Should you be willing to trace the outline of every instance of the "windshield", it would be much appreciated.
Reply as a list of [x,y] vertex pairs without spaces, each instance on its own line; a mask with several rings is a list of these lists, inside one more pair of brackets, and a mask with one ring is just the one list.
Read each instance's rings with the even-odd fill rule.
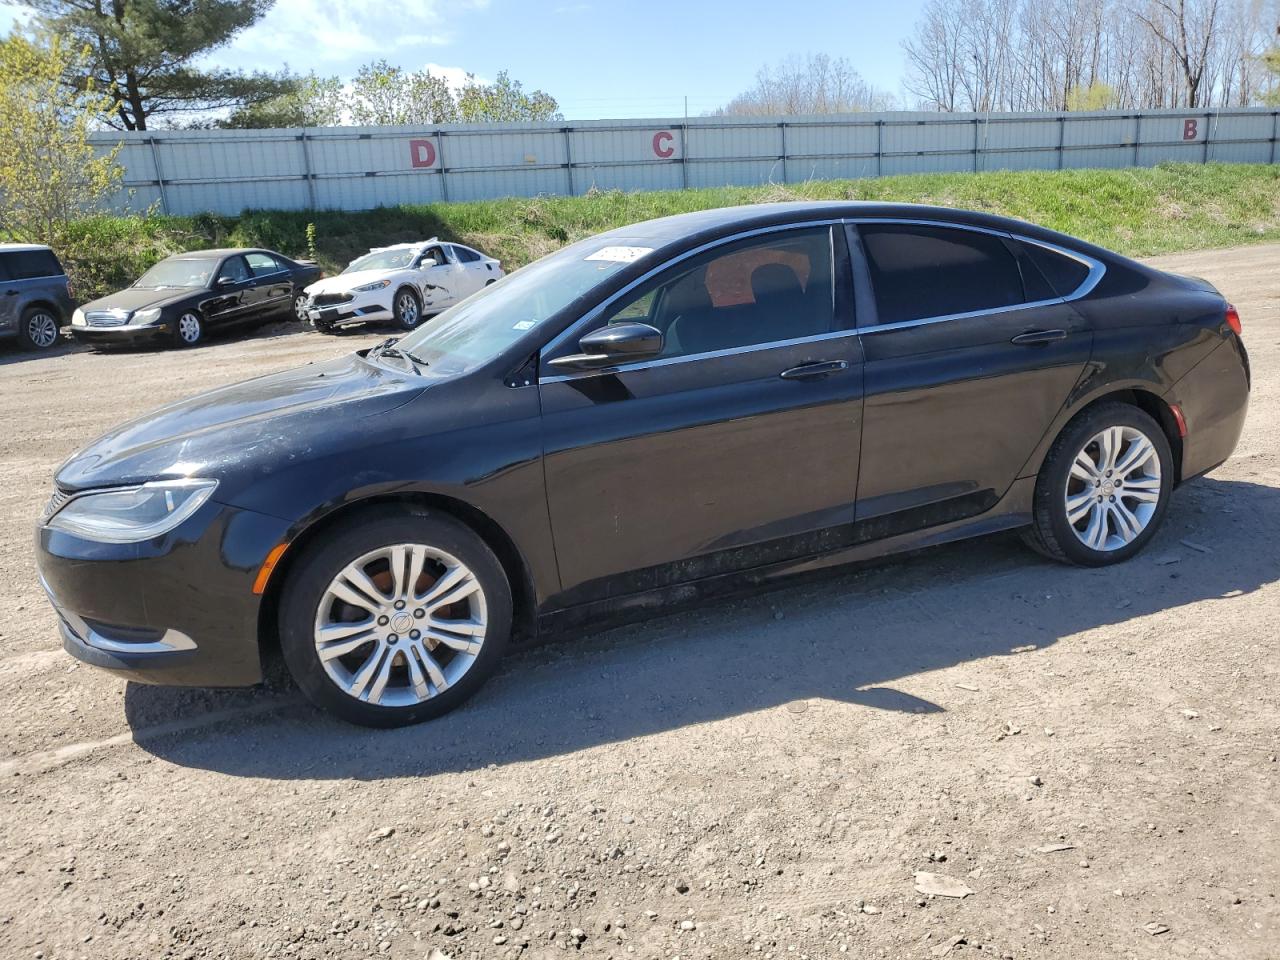
[[651,248],[623,246],[594,237],[565,248],[515,272],[428,321],[396,344],[400,350],[412,353],[441,372],[453,374],[465,372],[489,360],[582,295],[647,252]]
[[137,288],[150,289],[158,289],[166,287],[208,287],[218,263],[217,259],[199,258],[175,258],[162,261],[156,264],[139,278],[133,286]]
[[418,251],[417,248],[400,248],[374,251],[351,262],[341,273],[345,274],[371,270],[389,270],[406,268],[410,266]]

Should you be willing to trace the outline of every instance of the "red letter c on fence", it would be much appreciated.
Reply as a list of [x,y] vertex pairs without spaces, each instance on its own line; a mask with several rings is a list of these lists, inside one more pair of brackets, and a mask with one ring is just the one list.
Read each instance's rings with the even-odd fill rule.
[[411,157],[411,163],[413,168],[424,168],[433,166],[436,160],[436,151],[432,142],[427,139],[415,139],[410,141]]
[[675,148],[671,145],[674,141],[674,136],[668,131],[660,131],[654,135],[652,142],[653,153],[660,158],[666,159],[674,156]]
[[1185,141],[1195,141],[1198,137],[1198,120],[1193,118],[1184,120],[1183,137],[1181,138]]

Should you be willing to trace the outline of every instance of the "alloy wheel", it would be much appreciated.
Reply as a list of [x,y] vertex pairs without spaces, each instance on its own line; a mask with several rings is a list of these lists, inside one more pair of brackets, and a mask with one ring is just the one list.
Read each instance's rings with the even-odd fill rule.
[[308,321],[307,307],[308,297],[302,293],[294,297],[294,303],[293,307],[295,316],[299,321],[304,323]]
[[38,310],[29,317],[27,323],[27,334],[32,344],[41,349],[46,349],[54,345],[58,337],[58,324],[55,318],[46,311]]
[[406,327],[412,327],[418,322],[419,310],[417,301],[413,295],[406,291],[399,296],[397,304],[398,308],[397,312],[399,321]]
[[1133,426],[1110,426],[1093,436],[1076,455],[1071,467],[1064,492],[1067,521],[1080,542],[1092,550],[1107,552],[1121,549],[1143,533],[1150,523],[1160,502],[1162,483],[1160,458],[1156,447],[1145,433]]
[[314,626],[314,645],[322,667],[337,687],[356,700],[387,707],[412,706],[436,696],[458,682],[475,661],[484,643],[488,620],[485,594],[474,572],[454,556],[426,544],[404,543],[378,548],[347,564],[332,580],[319,601]]

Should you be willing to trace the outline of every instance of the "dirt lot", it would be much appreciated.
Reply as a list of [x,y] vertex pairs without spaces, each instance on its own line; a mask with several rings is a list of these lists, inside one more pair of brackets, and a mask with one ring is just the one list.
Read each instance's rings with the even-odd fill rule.
[[[227,381],[341,353],[376,339],[275,331],[186,353],[0,355],[0,542],[7,558],[0,576],[0,717],[0,957],[270,957],[545,957],[576,951],[590,957],[1280,957],[1280,640],[1280,458],[1280,248],[1272,246],[1165,258],[1163,264],[1213,279],[1240,307],[1256,376],[1250,421],[1234,459],[1177,495],[1163,531],[1145,555],[1115,570],[1071,570],[1035,558],[1012,537],[993,538],[826,576],[748,598],[519,653],[470,706],[436,723],[391,733],[351,729],[316,713],[287,688],[207,693],[128,685],[65,657],[32,567],[31,530],[59,461],[105,428],[161,402]],[[929,898],[913,889],[916,870],[946,875],[974,891],[964,899]]]

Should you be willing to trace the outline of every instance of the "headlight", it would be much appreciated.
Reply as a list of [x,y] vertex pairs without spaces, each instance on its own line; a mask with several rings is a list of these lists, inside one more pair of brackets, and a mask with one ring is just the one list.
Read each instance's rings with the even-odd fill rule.
[[161,312],[161,308],[157,307],[152,307],[135,312],[132,316],[130,322],[132,324],[146,324],[151,323],[159,319]]
[[87,322],[82,309],[76,308],[73,313],[71,322],[73,326],[86,326]]
[[391,280],[383,280],[367,284],[354,288],[355,292],[370,292],[390,286]]
[[116,543],[140,542],[168,532],[188,518],[208,500],[217,486],[217,480],[197,479],[150,482],[136,487],[103,490],[73,497],[49,521],[49,526],[92,540]]

